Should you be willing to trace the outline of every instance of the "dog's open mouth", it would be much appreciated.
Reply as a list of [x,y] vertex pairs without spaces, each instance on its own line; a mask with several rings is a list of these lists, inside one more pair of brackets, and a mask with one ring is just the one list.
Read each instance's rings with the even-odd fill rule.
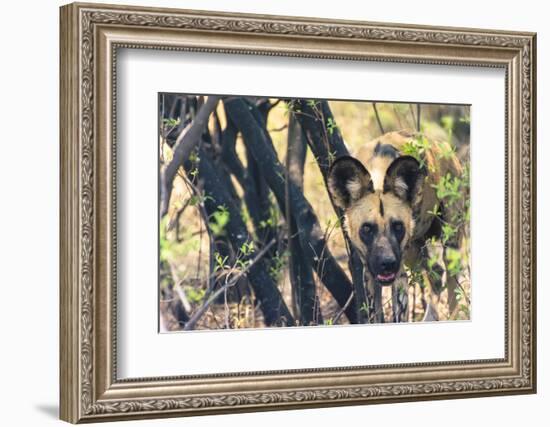
[[381,273],[376,276],[377,281],[378,281],[381,283],[390,283],[394,281],[396,277],[396,273]]

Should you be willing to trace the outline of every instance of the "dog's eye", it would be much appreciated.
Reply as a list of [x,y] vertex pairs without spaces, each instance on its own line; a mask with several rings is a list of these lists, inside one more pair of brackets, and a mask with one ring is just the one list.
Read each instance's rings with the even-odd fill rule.
[[394,221],[391,226],[394,233],[399,240],[401,240],[403,237],[405,229],[404,228],[404,224],[400,221]]
[[376,227],[376,225],[371,223],[365,223],[361,225],[360,233],[364,236],[366,236],[373,233],[375,231]]
[[397,221],[393,223],[392,226],[394,230],[394,231],[398,232],[402,232],[404,230],[404,226],[402,222]]

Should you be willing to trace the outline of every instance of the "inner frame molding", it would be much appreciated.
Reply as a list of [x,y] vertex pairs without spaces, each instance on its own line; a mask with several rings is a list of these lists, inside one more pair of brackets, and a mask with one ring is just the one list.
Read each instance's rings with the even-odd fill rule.
[[[526,393],[536,392],[536,106],[536,34],[528,33],[358,22],[89,4],[73,4],[61,7],[60,133],[61,137],[60,260],[60,344],[61,419],[75,423],[79,422],[297,408]],[[506,150],[505,185],[506,191],[505,354],[504,359],[355,367],[342,367],[285,371],[116,380],[116,133],[116,51],[120,47],[237,54],[290,56],[307,58],[454,65],[504,68],[506,73]]]

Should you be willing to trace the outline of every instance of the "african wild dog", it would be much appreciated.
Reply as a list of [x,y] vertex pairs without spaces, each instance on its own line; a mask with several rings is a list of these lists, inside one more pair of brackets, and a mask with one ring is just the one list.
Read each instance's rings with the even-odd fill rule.
[[[393,322],[407,321],[408,305],[408,281],[402,265],[426,265],[428,242],[432,242],[432,237],[439,237],[448,212],[457,211],[461,206],[443,206],[443,201],[438,200],[434,184],[448,172],[457,177],[462,174],[461,164],[447,142],[429,142],[429,148],[423,150],[422,162],[402,152],[405,144],[422,136],[406,131],[387,133],[362,146],[355,157],[346,156],[337,159],[330,168],[328,181],[329,191],[335,204],[344,210],[346,227],[352,243],[357,249],[365,266],[366,295],[371,319],[377,322],[384,322],[381,292],[381,286],[392,285]],[[447,275],[446,280],[450,305],[455,304],[453,291],[456,286],[456,278]],[[440,263],[433,268],[439,269],[440,279],[430,285],[436,294],[441,289],[444,270]],[[457,248],[463,235],[461,229],[450,244]],[[435,206],[439,215],[433,215]],[[441,155],[443,149],[448,155]]]

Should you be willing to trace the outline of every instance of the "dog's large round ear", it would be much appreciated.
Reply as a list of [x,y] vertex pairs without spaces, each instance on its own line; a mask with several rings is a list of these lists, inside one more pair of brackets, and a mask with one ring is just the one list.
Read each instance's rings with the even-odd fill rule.
[[341,208],[346,209],[354,202],[358,200],[369,192],[373,192],[373,184],[369,173],[360,161],[350,156],[344,156],[337,159],[332,165],[328,174],[328,188],[331,196],[335,204]]
[[426,174],[425,170],[415,158],[411,156],[402,156],[395,159],[388,167],[384,181],[383,193],[391,192],[404,201],[414,204],[421,195],[422,186]]

